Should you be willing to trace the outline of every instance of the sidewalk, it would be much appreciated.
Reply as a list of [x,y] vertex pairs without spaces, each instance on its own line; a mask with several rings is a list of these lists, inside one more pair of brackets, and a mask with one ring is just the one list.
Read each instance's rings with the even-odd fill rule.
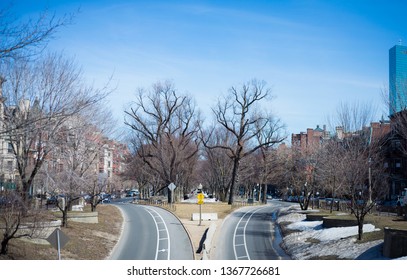
[[[180,219],[180,220],[186,229],[191,239],[191,240],[195,254],[195,260],[207,259],[210,258],[210,254],[212,249],[212,245],[215,241],[215,232],[220,226],[223,220],[224,219],[219,219],[215,221],[201,221],[201,225],[199,225],[199,221],[193,221],[189,219]],[[199,247],[200,247],[200,243],[204,234],[206,230],[208,230],[206,238],[205,250],[200,253],[196,253]]]

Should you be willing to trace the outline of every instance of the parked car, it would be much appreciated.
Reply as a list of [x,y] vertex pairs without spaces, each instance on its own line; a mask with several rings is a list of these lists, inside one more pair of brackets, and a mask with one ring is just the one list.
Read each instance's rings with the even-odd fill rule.
[[54,195],[48,198],[46,202],[46,205],[57,205],[58,201],[58,199],[60,199],[66,197],[62,194],[58,194],[60,195]]
[[109,194],[102,194],[100,195],[101,203],[110,203],[111,201],[111,195]]
[[140,192],[139,194],[139,190],[135,189],[133,189],[131,190],[126,193],[126,197],[135,197],[139,196]]

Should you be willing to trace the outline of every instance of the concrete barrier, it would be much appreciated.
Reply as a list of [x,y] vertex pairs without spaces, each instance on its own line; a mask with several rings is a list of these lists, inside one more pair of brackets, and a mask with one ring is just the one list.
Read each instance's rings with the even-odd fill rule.
[[209,260],[210,258],[210,253],[212,244],[212,240],[215,232],[216,230],[216,223],[211,223],[207,233],[206,238],[203,245],[203,250],[202,259],[205,260]]
[[[20,225],[20,227],[17,232],[17,234],[28,234],[32,237],[24,237],[23,240],[39,244],[49,244],[46,240],[49,236],[56,228],[60,228],[61,224],[62,224],[60,220],[52,220],[54,221],[49,221],[39,222],[35,224],[29,223],[24,224]],[[0,226],[0,233],[2,233],[5,229],[4,227]]]
[[329,214],[324,215],[312,213],[308,213],[307,215],[306,213],[306,220],[309,221],[323,221],[323,218],[327,216],[329,216]]
[[90,212],[86,213],[80,212],[71,212],[69,213],[68,214],[68,220],[71,221],[79,222],[84,223],[98,223],[98,212]]
[[[68,221],[73,221],[83,223],[98,223],[98,212],[89,212],[71,211],[73,212],[68,212]],[[58,218],[62,218],[62,214],[60,211],[58,214]]]
[[[201,220],[204,221],[214,221],[218,220],[218,214],[216,213],[202,213],[201,216]],[[191,221],[199,221],[200,215],[199,213],[192,213]]]
[[407,231],[405,230],[392,229],[392,228],[385,227],[384,230],[384,239],[383,252],[383,256],[389,258],[398,258],[403,256],[407,256]]
[[358,224],[356,219],[336,219],[336,218],[332,216],[333,217],[323,217],[323,226],[324,228],[343,227],[357,226]]
[[72,211],[81,211],[82,213],[84,206],[82,205],[73,205],[72,207]]

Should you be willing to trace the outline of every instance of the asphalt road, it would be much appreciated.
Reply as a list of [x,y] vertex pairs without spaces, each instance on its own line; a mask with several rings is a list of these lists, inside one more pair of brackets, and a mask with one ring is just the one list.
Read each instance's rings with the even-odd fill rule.
[[281,238],[278,228],[275,224],[275,220],[278,209],[284,206],[284,202],[273,200],[266,205],[259,207],[245,207],[231,213],[224,221],[222,225],[216,241],[216,250],[215,259],[222,260],[273,260],[290,259],[288,255],[283,251],[279,245]]
[[171,213],[158,207],[139,205],[121,202],[115,204],[122,211],[124,218],[123,232],[119,241],[111,254],[110,259],[121,260],[194,260],[194,254],[192,245],[188,235],[180,221]]

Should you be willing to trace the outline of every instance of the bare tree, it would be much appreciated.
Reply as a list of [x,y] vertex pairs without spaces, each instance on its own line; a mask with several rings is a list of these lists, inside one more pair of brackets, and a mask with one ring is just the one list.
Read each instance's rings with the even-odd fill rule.
[[352,131],[347,130],[345,134],[332,140],[329,145],[325,145],[325,154],[327,155],[325,163],[325,171],[329,171],[331,183],[334,179],[333,190],[340,187],[342,197],[350,200],[349,206],[358,223],[358,238],[362,240],[363,230],[363,224],[366,216],[375,205],[377,199],[383,198],[387,177],[384,167],[385,153],[384,145],[387,135],[382,132],[373,133],[373,128],[365,123],[370,120],[371,123],[372,113],[363,106],[353,106],[351,107],[341,107],[338,111],[342,117],[340,126],[345,127],[351,127]]
[[0,62],[7,58],[17,58],[37,53],[45,48],[46,44],[56,33],[60,28],[72,23],[73,18],[73,14],[69,14],[59,18],[52,14],[47,10],[43,11],[36,19],[30,19],[23,21],[16,16],[11,1],[7,6],[2,1],[2,7],[0,7]]
[[2,191],[0,199],[0,226],[2,234],[1,243],[0,255],[6,255],[8,252],[8,247],[11,240],[25,237],[29,238],[36,237],[42,233],[42,227],[41,223],[44,223],[45,217],[40,209],[28,209],[26,204],[19,195],[19,194],[13,191]]
[[345,102],[341,102],[336,109],[336,113],[327,118],[332,130],[335,130],[336,127],[341,127],[345,133],[351,133],[362,129],[369,126],[371,122],[375,119],[377,112],[377,107],[372,103],[365,103],[355,102],[351,103]]
[[[123,174],[125,180],[129,181],[133,181],[138,187],[142,197],[145,198],[149,198],[150,194],[150,188],[155,185],[151,183],[154,181],[154,177],[150,170],[141,157],[137,154],[137,150],[134,150],[129,156],[127,160],[127,164]],[[152,191],[155,193],[155,190]]]
[[211,149],[206,147],[223,145],[229,145],[233,144],[230,142],[231,136],[229,132],[219,128],[213,127],[203,133],[212,134],[203,150],[200,174],[201,179],[205,186],[207,186],[216,197],[222,201],[225,201],[229,192],[231,181],[231,173],[233,162],[228,155],[226,150],[222,149]]
[[[265,143],[270,143],[267,145],[262,145],[259,150],[261,155],[258,165],[260,170],[260,174],[258,174],[258,181],[260,186],[264,185],[263,190],[263,197],[262,201],[265,205],[267,202],[267,185],[271,180],[276,178],[278,172],[277,170],[280,164],[276,157],[275,146],[285,140],[287,136],[286,137],[285,127],[281,120],[270,114],[267,118],[263,120],[256,123],[256,125],[260,131],[257,135],[257,140],[258,144]],[[263,126],[263,121],[266,121],[266,127]]]
[[382,146],[382,139],[370,139],[369,131],[365,131],[365,133],[361,132],[359,134],[345,140],[343,144],[346,150],[345,156],[343,160],[345,164],[343,165],[346,191],[346,193],[351,199],[350,207],[352,212],[357,220],[358,224],[358,239],[361,240],[363,235],[363,225],[366,216],[376,204],[376,199],[382,199],[386,193],[387,177],[384,166],[384,156]]
[[11,144],[16,159],[19,178],[20,191],[25,201],[26,200],[35,177],[48,156],[58,144],[59,137],[67,127],[66,123],[69,119],[99,102],[110,92],[106,88],[96,89],[86,86],[82,79],[82,73],[71,59],[65,59],[62,55],[51,54],[38,61],[32,62],[16,60],[10,61],[5,71],[6,82],[3,87],[4,113],[2,117],[2,137]]
[[316,174],[318,165],[317,162],[316,152],[314,149],[313,153],[305,152],[297,147],[292,147],[290,152],[283,161],[285,182],[286,187],[288,192],[287,196],[292,196],[299,203],[302,210],[307,210],[312,197],[316,191]]
[[[144,89],[140,89],[134,106],[125,112],[127,117],[125,124],[129,126],[134,134],[133,143],[136,148],[138,154],[150,169],[152,173],[160,178],[163,183],[157,192],[164,190],[171,183],[175,183],[179,181],[181,176],[185,177],[189,175],[187,171],[184,167],[187,165],[192,165],[196,162],[198,154],[199,140],[197,134],[200,123],[199,113],[197,113],[195,105],[191,97],[184,95],[178,95],[173,83],[167,82],[154,84],[151,91],[146,92]],[[168,198],[171,202],[171,192],[168,192]]]
[[265,82],[261,81],[253,80],[250,82],[243,84],[241,88],[231,87],[229,95],[218,101],[217,106],[212,109],[218,124],[232,136],[233,145],[216,145],[212,146],[208,144],[208,139],[213,135],[209,135],[204,142],[206,147],[212,149],[222,149],[226,150],[229,156],[233,161],[231,182],[229,192],[229,198],[228,203],[232,205],[235,187],[238,174],[240,161],[246,156],[265,146],[270,146],[271,144],[284,141],[281,139],[265,139],[265,142],[260,143],[256,142],[257,136],[261,133],[263,129],[267,128],[269,123],[273,121],[269,116],[260,114],[259,109],[260,102],[264,101],[270,97],[271,90],[267,88]]
[[64,195],[64,203],[58,206],[63,213],[62,225],[67,227],[67,214],[75,200],[79,200],[85,192],[92,190],[92,197],[95,201],[94,206],[98,204],[98,199],[101,189],[100,185],[104,186],[99,180],[98,174],[99,172],[98,167],[101,142],[99,131],[97,129],[87,125],[86,121],[80,118],[73,118],[68,125],[64,133],[60,132],[58,143],[59,151],[56,155],[61,165],[59,172],[56,172],[56,176],[55,180],[58,184],[59,193]]
[[[333,212],[335,204],[338,199],[343,197],[346,193],[345,187],[346,179],[345,172],[347,163],[345,160],[346,150],[342,142],[338,139],[334,139],[325,143],[323,147],[318,154],[320,162],[320,167],[318,171],[318,179],[321,183],[321,194],[330,198],[330,201],[326,201],[330,204],[330,211]],[[337,204],[335,210],[338,210],[339,204]]]

